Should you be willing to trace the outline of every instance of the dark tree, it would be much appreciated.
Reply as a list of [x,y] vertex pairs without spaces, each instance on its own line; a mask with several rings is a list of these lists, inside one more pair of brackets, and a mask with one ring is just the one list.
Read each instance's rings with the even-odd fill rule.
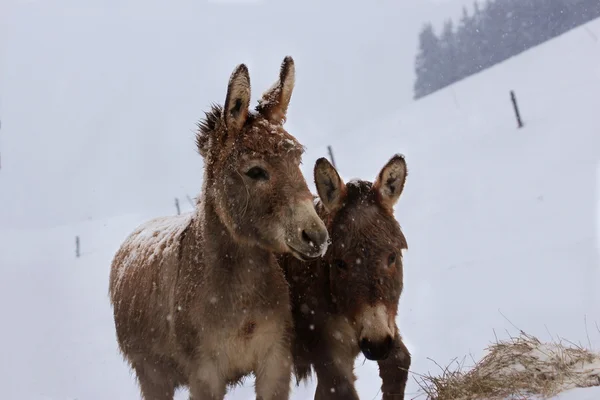
[[455,41],[457,61],[456,68],[456,74],[459,79],[477,72],[481,69],[482,65],[481,54],[480,49],[481,45],[480,41],[478,16],[475,14],[471,17],[468,13],[466,7],[463,7],[462,14],[457,30]]
[[457,51],[458,49],[458,45],[454,31],[452,20],[446,20],[443,29],[440,40],[440,51],[441,59],[440,64],[442,69],[440,78],[444,86],[450,85],[458,79],[457,69],[458,55]]
[[424,96],[436,90],[440,87],[441,83],[440,77],[441,73],[440,62],[441,61],[439,40],[436,35],[431,24],[425,24],[419,36],[419,51],[417,55],[415,65],[416,79],[414,87],[415,99]]

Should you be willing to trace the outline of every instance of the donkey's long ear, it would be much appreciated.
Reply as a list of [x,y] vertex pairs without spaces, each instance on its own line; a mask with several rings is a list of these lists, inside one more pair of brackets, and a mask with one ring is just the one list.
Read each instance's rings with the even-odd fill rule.
[[251,96],[249,72],[246,64],[239,64],[233,72],[230,78],[223,112],[223,116],[226,127],[230,133],[238,133],[243,127],[248,115],[248,109]]
[[378,197],[382,205],[389,210],[392,211],[394,206],[402,193],[407,175],[407,166],[403,155],[395,154],[381,170],[372,188],[378,193]]
[[342,205],[344,201],[346,193],[346,188],[345,184],[335,169],[327,159],[322,157],[317,160],[314,169],[314,176],[316,188],[321,201],[327,211],[331,213],[337,211]]
[[292,57],[286,56],[281,65],[279,79],[274,83],[272,87],[263,94],[256,109],[260,113],[269,120],[275,123],[282,124],[285,122],[289,103],[291,98],[295,83],[295,66]]

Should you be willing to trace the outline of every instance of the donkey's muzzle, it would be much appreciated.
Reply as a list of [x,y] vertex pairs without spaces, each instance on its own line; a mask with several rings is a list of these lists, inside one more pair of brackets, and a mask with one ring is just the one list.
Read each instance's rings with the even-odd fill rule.
[[322,250],[324,246],[326,246],[329,239],[327,230],[323,229],[316,228],[314,229],[308,229],[302,230],[301,235],[302,241],[304,245],[313,252],[319,253],[317,254],[322,256]]
[[292,208],[294,223],[289,228],[286,243],[289,248],[291,253],[297,258],[304,261],[315,259],[324,255],[329,245],[329,235],[326,227],[324,223],[317,213],[311,200],[304,200]]
[[360,349],[364,355],[367,359],[376,361],[386,359],[389,355],[393,347],[393,337],[387,335],[384,340],[380,341],[372,341],[367,338],[361,339],[359,345]]
[[294,244],[288,242],[288,246],[295,257],[303,261],[310,261],[321,257],[325,252],[329,243],[329,236],[327,230],[318,226],[312,229],[307,229],[299,230],[299,235]]

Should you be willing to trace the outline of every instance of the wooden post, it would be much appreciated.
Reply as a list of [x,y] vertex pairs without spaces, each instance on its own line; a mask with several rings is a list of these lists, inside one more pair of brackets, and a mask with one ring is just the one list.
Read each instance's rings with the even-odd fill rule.
[[333,154],[332,148],[329,144],[328,146],[328,150],[331,162],[335,169],[336,167],[337,169],[335,162]]
[[177,215],[180,215],[180,207],[178,198],[175,198],[175,204],[177,211]]
[[80,256],[80,240],[79,236],[76,236],[75,240],[76,248],[76,257],[79,258]]
[[195,205],[193,200],[190,196],[186,194],[187,199],[190,204],[192,208],[195,208]]
[[510,92],[511,100],[513,104],[514,111],[517,119],[518,124],[518,128],[522,128],[523,127],[523,123],[521,118],[520,113],[517,102],[516,97],[514,91],[511,90]]

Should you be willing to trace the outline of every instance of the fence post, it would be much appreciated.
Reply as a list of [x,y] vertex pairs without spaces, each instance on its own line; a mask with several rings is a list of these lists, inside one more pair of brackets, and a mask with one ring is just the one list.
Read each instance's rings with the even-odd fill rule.
[[520,114],[520,113],[517,102],[515,93],[511,90],[510,92],[511,100],[513,104],[514,111],[517,119],[518,124],[518,128],[522,128],[523,126],[522,120]]
[[76,236],[75,240],[76,250],[76,257],[79,258],[80,256],[80,240],[79,236]]
[[193,200],[190,196],[186,194],[187,199],[190,204],[192,208],[195,208],[195,205]]
[[335,169],[336,167],[337,169],[335,162],[332,149],[332,146],[328,145],[328,150],[331,162]]
[[180,215],[180,207],[178,198],[175,198],[175,204],[177,211],[177,215]]

